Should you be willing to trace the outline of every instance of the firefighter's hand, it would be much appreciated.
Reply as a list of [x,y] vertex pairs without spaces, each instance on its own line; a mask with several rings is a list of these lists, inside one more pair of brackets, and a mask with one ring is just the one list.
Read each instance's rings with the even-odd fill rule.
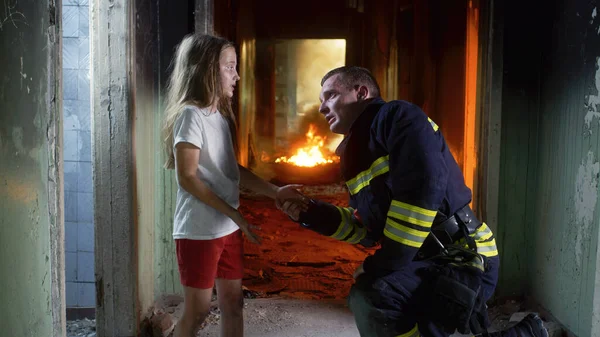
[[288,215],[290,217],[295,221],[298,221],[301,212],[306,210],[307,207],[302,203],[296,201],[288,200],[284,202],[280,205],[278,205],[278,208]]
[[361,274],[365,273],[364,268],[362,262],[361,265],[357,268],[353,274],[353,278],[356,280]]

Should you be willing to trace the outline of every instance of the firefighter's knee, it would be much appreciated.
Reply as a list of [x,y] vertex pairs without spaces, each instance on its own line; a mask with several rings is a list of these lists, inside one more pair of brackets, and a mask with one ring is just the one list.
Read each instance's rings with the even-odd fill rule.
[[369,313],[369,308],[373,308],[364,290],[361,289],[355,285],[353,285],[350,290],[348,298],[348,305],[351,311],[356,315],[360,313]]

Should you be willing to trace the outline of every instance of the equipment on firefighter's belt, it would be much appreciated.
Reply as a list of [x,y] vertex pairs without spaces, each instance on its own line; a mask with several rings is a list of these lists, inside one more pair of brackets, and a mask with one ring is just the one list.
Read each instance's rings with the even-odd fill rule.
[[467,205],[445,220],[439,223],[434,223],[431,229],[431,234],[425,240],[422,246],[416,255],[415,260],[424,260],[444,253],[440,248],[444,245],[450,245],[459,240],[464,238],[469,246],[474,250],[476,249],[475,242],[468,234],[473,234],[481,224],[468,205]]
[[431,295],[431,313],[433,322],[450,334],[457,331],[463,334],[476,334],[485,333],[489,322],[487,315],[486,307],[481,290],[482,276],[486,268],[486,261],[484,257],[477,253],[474,240],[469,237],[467,227],[462,221],[459,225],[468,244],[468,248],[457,244],[443,244],[433,232],[430,237],[438,244],[441,253],[430,258],[434,263],[428,271],[433,281],[433,287]]

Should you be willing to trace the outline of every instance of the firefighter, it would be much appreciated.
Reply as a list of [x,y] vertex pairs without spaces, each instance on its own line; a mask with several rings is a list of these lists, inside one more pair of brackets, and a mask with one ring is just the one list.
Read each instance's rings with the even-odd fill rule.
[[[498,251],[492,230],[476,217],[470,208],[471,194],[438,126],[417,106],[405,101],[384,101],[380,96],[379,86],[370,72],[361,67],[346,66],[330,70],[321,80],[320,111],[328,123],[332,132],[345,135],[336,152],[341,158],[341,172],[350,195],[349,207],[339,207],[317,200],[311,200],[308,210],[302,210],[300,205],[290,201],[277,205],[292,218],[309,229],[345,242],[379,247],[374,254],[367,257],[354,273],[355,282],[351,288],[348,301],[361,336],[448,336],[455,331],[473,334],[487,333],[488,322],[485,302],[490,299],[497,283],[499,262]],[[504,336],[548,336],[539,315],[531,314],[512,328],[497,334]]]

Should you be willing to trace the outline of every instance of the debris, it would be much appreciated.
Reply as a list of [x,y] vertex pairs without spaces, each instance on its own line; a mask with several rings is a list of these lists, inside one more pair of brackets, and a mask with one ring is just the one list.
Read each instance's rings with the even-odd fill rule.
[[317,268],[322,268],[335,265],[335,262],[273,262],[279,265],[294,267],[298,267],[303,266]]
[[255,291],[251,290],[244,286],[242,288],[244,298],[249,299],[257,298],[259,295],[259,293]]
[[96,337],[96,323],[95,319],[89,319],[85,318],[81,320],[75,320],[67,321],[66,327],[67,329],[67,337]]

